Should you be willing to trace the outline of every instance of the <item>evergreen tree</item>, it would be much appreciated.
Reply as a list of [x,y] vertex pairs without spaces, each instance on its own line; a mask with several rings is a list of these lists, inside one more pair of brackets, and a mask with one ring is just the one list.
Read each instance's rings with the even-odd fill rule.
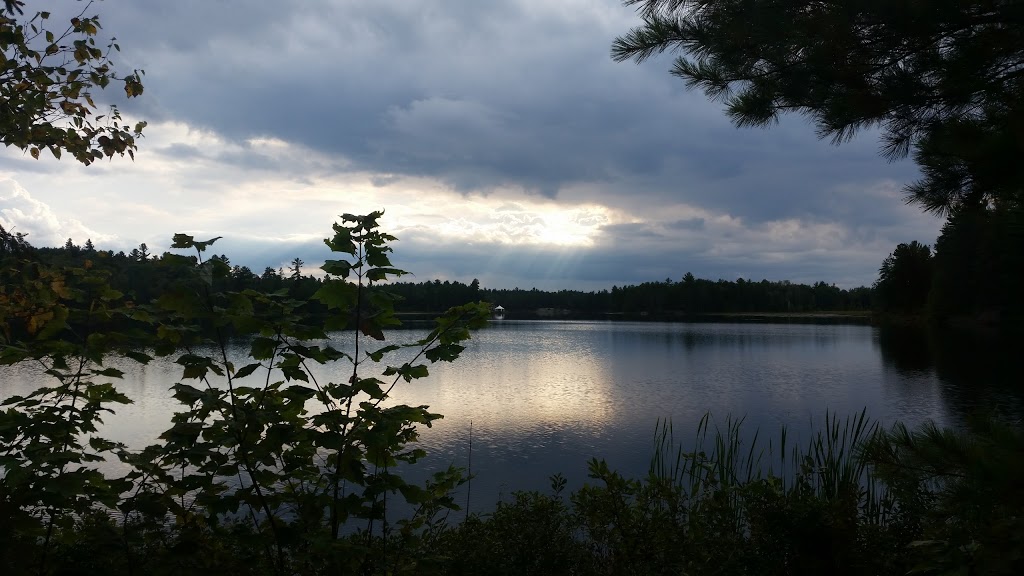
[[923,310],[927,302],[932,279],[932,254],[929,246],[914,241],[909,244],[901,244],[883,261],[875,288],[882,310],[895,311],[906,313],[919,312]]
[[9,256],[19,256],[31,251],[32,248],[27,241],[25,233],[13,233],[8,231],[0,224],[0,259]]
[[1011,316],[1020,316],[1024,311],[1024,302],[1020,297],[1024,289],[1024,207],[1004,203],[991,209],[960,210],[951,216],[943,227],[936,244],[934,283],[930,300],[931,313],[938,317],[985,314],[992,318],[1009,322]]
[[906,188],[908,199],[928,210],[944,214],[959,207],[991,204],[995,199],[1024,203],[1024,81],[1024,2],[1016,0],[944,1],[840,0],[625,0],[626,5],[638,5],[644,23],[613,42],[612,57],[618,61],[633,59],[639,62],[663,51],[679,52],[671,73],[726,105],[726,112],[738,126],[765,126],[776,122],[781,113],[792,111],[806,116],[816,124],[819,135],[840,144],[860,129],[881,127],[884,155],[892,160],[912,153],[924,176]]

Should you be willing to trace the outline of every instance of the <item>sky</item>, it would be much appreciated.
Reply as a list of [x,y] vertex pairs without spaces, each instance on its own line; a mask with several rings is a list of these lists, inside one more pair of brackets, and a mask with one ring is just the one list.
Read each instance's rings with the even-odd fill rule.
[[[39,161],[13,148],[0,150],[0,225],[23,233],[36,246],[61,245],[68,240],[126,252],[142,243],[161,254],[178,231],[203,239],[223,235],[211,250],[258,273],[301,257],[309,273],[331,255],[323,242],[340,214],[385,210],[381,229],[398,237],[392,261],[420,279],[479,280],[484,287],[594,290],[655,280],[678,280],[688,272],[702,278],[821,281],[847,288],[873,283],[882,260],[901,242],[934,243],[942,221],[904,204],[902,188],[919,174],[910,160],[889,163],[879,156],[878,134],[867,130],[840,147],[818,139],[812,126],[796,115],[766,129],[735,128],[715,103],[670,75],[671,56],[617,64],[609,56],[611,42],[640,21],[620,0],[176,0],[106,0],[87,6],[123,49],[114,60],[119,71],[144,70],[145,95],[127,102],[118,87],[101,93],[103,102],[116,103],[128,121],[149,121],[134,162],[125,157],[84,166],[44,154]],[[25,12],[46,8],[66,20],[85,2],[28,0]]]

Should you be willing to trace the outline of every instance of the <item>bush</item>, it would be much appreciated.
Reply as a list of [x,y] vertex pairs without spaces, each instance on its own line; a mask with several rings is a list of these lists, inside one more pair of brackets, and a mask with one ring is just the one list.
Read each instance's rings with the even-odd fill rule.
[[[211,288],[230,271],[222,258],[203,259],[203,253],[213,242],[176,234],[173,247],[196,250],[193,258],[166,254],[163,259],[180,270],[180,281],[150,305],[139,305],[109,286],[109,276],[89,266],[53,268],[32,260],[4,258],[0,265],[4,289],[0,296],[0,363],[31,361],[44,365],[55,384],[5,401],[0,416],[0,524],[5,544],[25,544],[25,550],[6,549],[2,561],[15,573],[51,573],[73,565],[84,571],[182,573],[233,571],[283,573],[392,571],[402,569],[409,555],[387,553],[415,545],[439,511],[456,508],[450,492],[464,480],[459,469],[439,471],[425,487],[408,484],[396,470],[424,456],[415,446],[419,427],[442,417],[425,407],[386,404],[393,387],[428,375],[428,363],[456,360],[472,330],[486,323],[489,305],[471,304],[450,309],[424,338],[408,345],[386,345],[383,331],[397,325],[392,294],[368,285],[404,274],[389,263],[392,237],[377,230],[380,212],[364,216],[345,215],[325,244],[343,259],[327,261],[323,269],[329,276],[311,300],[295,299],[285,292],[218,291]],[[132,401],[114,386],[124,373],[102,363],[111,354],[121,354],[145,365],[154,356],[174,356],[183,373],[172,395],[182,405],[158,443],[137,452],[96,435],[104,414]],[[308,367],[338,361],[349,363],[337,381],[319,382]],[[227,338],[240,335],[249,337],[248,359],[239,366],[227,353]],[[412,506],[413,514],[397,522],[387,514],[389,494]],[[109,478],[98,472],[100,463],[117,458],[132,469],[125,476]],[[408,361],[386,364],[379,379],[364,372],[404,350],[412,350]],[[118,527],[97,520],[105,515],[123,519]],[[340,349],[337,331],[347,331]]]

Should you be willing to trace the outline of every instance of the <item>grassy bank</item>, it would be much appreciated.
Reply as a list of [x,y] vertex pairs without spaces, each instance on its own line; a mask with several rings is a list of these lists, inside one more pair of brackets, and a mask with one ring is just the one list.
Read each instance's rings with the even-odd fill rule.
[[[518,492],[491,513],[456,521],[439,509],[420,525],[400,522],[355,530],[323,550],[304,540],[287,541],[282,564],[268,550],[269,543],[243,519],[231,523],[197,512],[159,522],[139,514],[117,523],[101,512],[55,528],[46,574],[398,574],[1020,574],[1024,513],[1024,435],[1019,425],[979,418],[964,432],[933,428],[880,430],[863,413],[843,420],[829,414],[811,439],[796,445],[784,429],[769,437],[742,429],[741,422],[729,419],[718,427],[707,417],[701,422],[695,446],[678,446],[670,421],[658,425],[649,473],[643,478],[626,478],[595,458],[590,464],[588,484],[568,495],[561,475],[552,476],[551,492]],[[0,510],[5,519],[0,530],[4,574],[39,573],[41,535],[19,533],[18,511]]]

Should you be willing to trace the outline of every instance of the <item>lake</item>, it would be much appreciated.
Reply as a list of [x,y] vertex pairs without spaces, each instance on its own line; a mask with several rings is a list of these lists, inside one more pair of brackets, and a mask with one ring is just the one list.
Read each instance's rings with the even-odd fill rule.
[[[973,410],[991,410],[1014,415],[1024,414],[1015,344],[1004,339],[904,328],[861,325],[797,323],[676,323],[592,321],[496,321],[477,333],[458,362],[430,366],[431,377],[396,387],[395,401],[414,405],[425,404],[446,417],[422,433],[422,445],[431,454],[417,474],[449,465],[468,465],[472,425],[472,510],[487,509],[516,489],[547,489],[549,475],[561,471],[575,488],[586,480],[586,461],[594,456],[606,459],[612,467],[634,476],[646,472],[657,420],[671,417],[677,438],[689,444],[701,417],[709,411],[720,424],[727,415],[743,416],[748,430],[774,434],[785,423],[794,434],[806,436],[813,422],[821,422],[827,409],[844,416],[866,409],[869,416],[887,424],[899,420],[914,426],[929,419],[947,425],[960,425]],[[180,375],[180,367],[163,358],[145,366],[113,360],[127,374],[119,386],[135,402],[108,418],[103,433],[136,448],[154,442],[177,407],[168,390]],[[36,366],[0,367],[0,399],[49,383]],[[316,376],[339,381],[349,374],[324,366]],[[421,335],[412,329],[391,333],[398,340],[409,340]],[[241,356],[241,343],[233,351]]]

